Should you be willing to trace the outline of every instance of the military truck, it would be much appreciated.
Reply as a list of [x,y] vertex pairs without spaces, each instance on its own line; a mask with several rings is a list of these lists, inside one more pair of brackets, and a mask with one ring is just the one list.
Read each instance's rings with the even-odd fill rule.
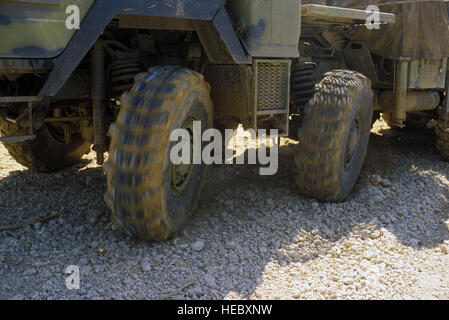
[[[278,129],[280,135],[300,140],[295,159],[299,192],[322,201],[342,201],[349,195],[360,173],[367,148],[374,113],[390,113],[392,125],[403,126],[408,112],[441,108],[438,127],[439,147],[445,157],[449,159],[448,101],[444,99],[448,83],[447,74],[448,40],[447,21],[442,2],[421,3],[402,1],[398,4],[376,2],[383,10],[376,15],[374,29],[368,30],[366,22],[372,14],[361,1],[234,0],[79,0],[75,1],[47,0],[23,1],[0,1],[0,138],[13,158],[30,169],[46,172],[53,171],[75,164],[92,148],[96,152],[98,164],[103,164],[106,150],[109,158],[104,165],[108,187],[105,200],[112,211],[112,220],[125,233],[142,239],[163,240],[175,236],[188,221],[196,207],[208,170],[205,164],[173,164],[168,157],[174,142],[168,138],[173,129],[182,128],[192,134],[194,121],[202,121],[202,133],[209,128],[234,128],[239,124],[248,129]],[[439,28],[438,39],[432,34],[421,34],[419,39],[409,32],[410,8],[433,19],[425,21]],[[418,44],[424,36],[430,42],[430,48]],[[415,47],[405,40],[419,40]],[[75,28],[78,17],[81,27]]]

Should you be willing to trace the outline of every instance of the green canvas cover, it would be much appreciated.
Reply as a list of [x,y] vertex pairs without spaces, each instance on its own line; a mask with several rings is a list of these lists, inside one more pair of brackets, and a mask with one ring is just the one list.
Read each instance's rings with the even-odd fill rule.
[[369,30],[363,27],[355,34],[349,35],[351,39],[364,41],[372,52],[383,57],[394,59],[401,57],[409,57],[413,59],[439,59],[449,57],[449,2],[442,0],[397,0],[393,1],[389,0],[303,0],[303,4],[320,4],[341,7],[359,9],[365,9],[370,5],[377,5],[382,12],[393,13],[397,15],[397,23],[383,26],[378,30]]

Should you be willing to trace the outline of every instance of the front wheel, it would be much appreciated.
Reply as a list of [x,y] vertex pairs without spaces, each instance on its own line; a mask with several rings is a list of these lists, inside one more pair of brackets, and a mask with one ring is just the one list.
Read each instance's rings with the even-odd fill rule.
[[142,73],[136,76],[136,81],[131,91],[123,94],[121,98],[121,109],[117,121],[110,129],[111,142],[108,161],[104,166],[108,182],[108,189],[104,199],[112,211],[112,220],[121,230],[133,237],[150,240],[165,240],[176,235],[188,221],[195,209],[209,168],[204,164],[173,164],[170,159],[170,153],[176,142],[170,141],[170,136],[174,129],[185,129],[192,138],[194,121],[201,121],[201,132],[212,127],[213,106],[210,97],[210,90],[202,75],[184,68],[167,66],[151,68],[148,73]]
[[373,112],[372,107],[372,93],[370,80],[358,72],[343,70],[335,70],[325,74],[323,79],[315,86],[315,94],[306,106],[303,124],[299,132],[300,138],[300,143],[295,159],[297,167],[297,174],[296,181],[302,194],[315,198],[321,201],[342,201],[349,195],[359,176],[366,153],[369,139]]

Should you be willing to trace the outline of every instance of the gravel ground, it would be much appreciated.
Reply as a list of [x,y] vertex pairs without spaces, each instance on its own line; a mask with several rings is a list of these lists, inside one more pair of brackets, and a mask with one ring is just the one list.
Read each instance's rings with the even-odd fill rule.
[[[389,130],[383,122],[378,121],[372,135],[366,163],[352,198],[343,204],[320,203],[298,195],[294,182],[292,153],[296,144],[286,139],[281,142],[279,171],[274,177],[258,176],[258,166],[214,166],[199,208],[190,225],[173,241],[155,243],[139,242],[124,236],[112,226],[102,195],[106,187],[102,169],[94,163],[94,153],[85,156],[82,164],[55,174],[36,174],[12,161],[4,148],[0,145],[0,226],[13,225],[43,216],[59,214],[58,218],[13,230],[0,232],[0,298],[9,299],[323,299],[449,299],[449,179],[449,164],[441,162],[434,145],[434,136],[428,131],[406,133]],[[80,269],[80,290],[68,290],[65,286],[65,270],[68,265],[77,265]]]

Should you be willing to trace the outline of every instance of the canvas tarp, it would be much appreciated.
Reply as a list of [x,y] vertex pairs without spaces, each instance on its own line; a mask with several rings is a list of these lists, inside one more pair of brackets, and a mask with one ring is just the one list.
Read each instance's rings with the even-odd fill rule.
[[441,0],[398,0],[394,1],[388,0],[303,0],[303,4],[311,3],[350,8],[361,9],[365,10],[370,5],[377,5],[382,12],[392,13],[396,14],[397,18],[396,23],[381,27],[380,30],[369,30],[363,27],[357,33],[350,35],[351,39],[364,41],[373,53],[388,58],[395,59],[399,57],[409,57],[413,59],[437,59],[449,57],[449,2]]

